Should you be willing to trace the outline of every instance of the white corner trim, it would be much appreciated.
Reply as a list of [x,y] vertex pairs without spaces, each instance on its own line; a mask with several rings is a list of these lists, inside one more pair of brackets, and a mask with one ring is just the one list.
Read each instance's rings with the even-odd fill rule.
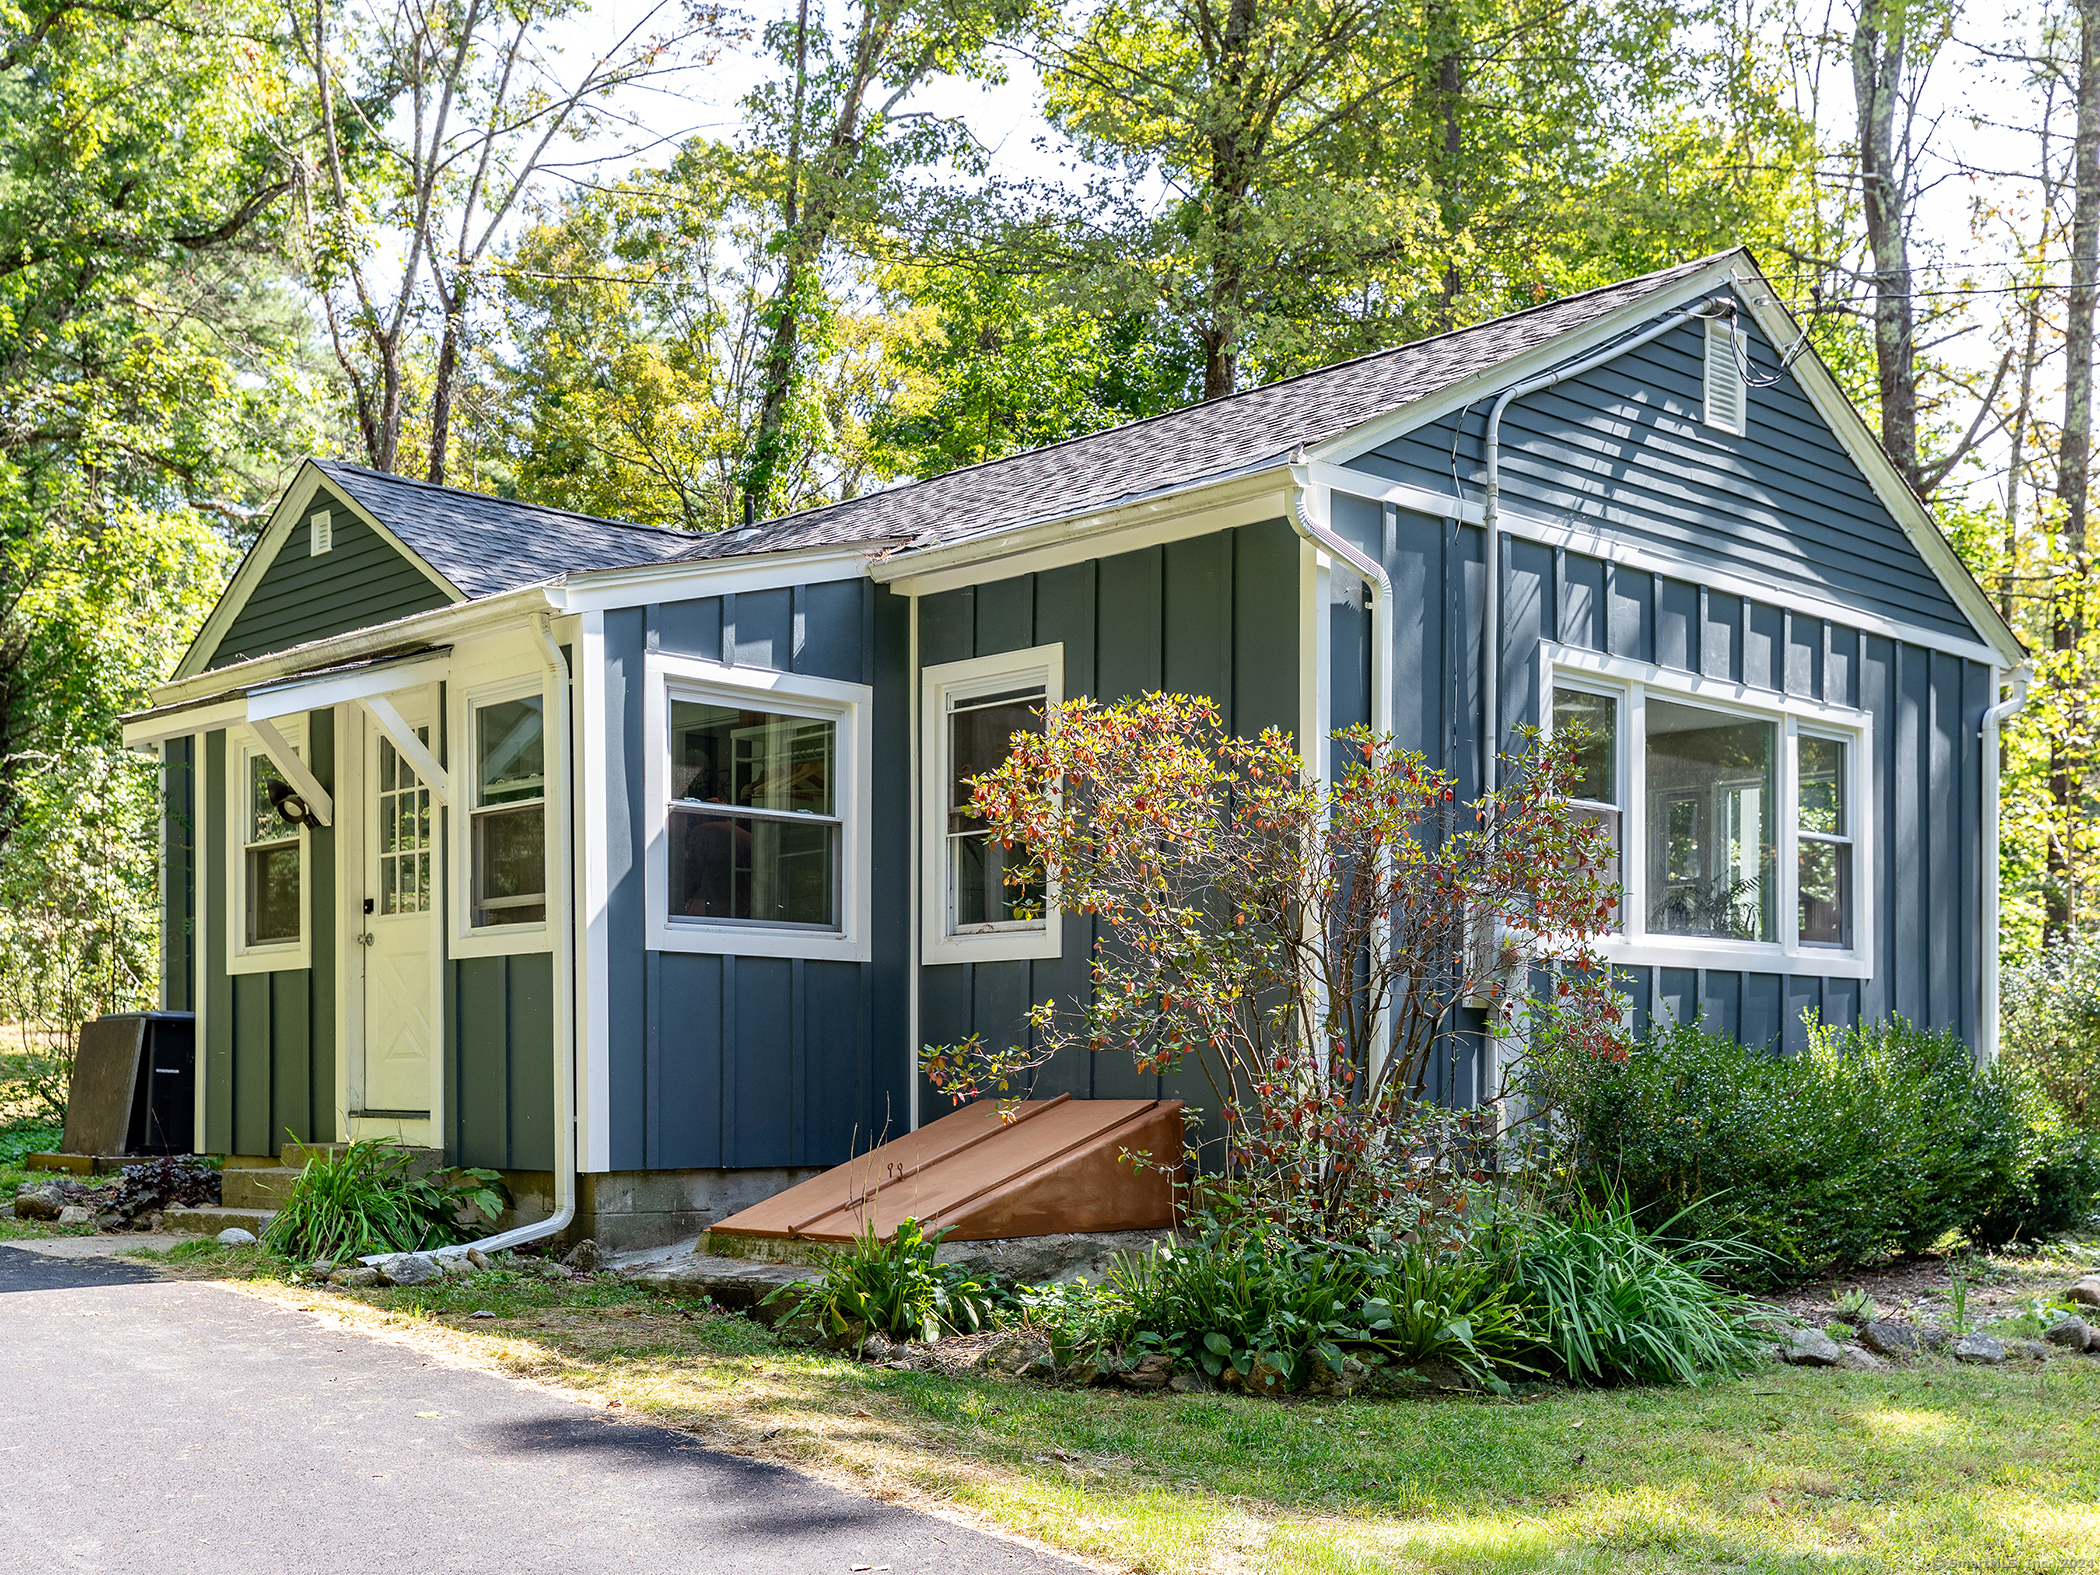
[[[657,653],[645,656],[642,693],[646,932],[648,949],[675,953],[864,962],[872,957],[872,806],[874,695],[867,685]],[[670,702],[683,697],[714,698],[745,707],[757,702],[788,714],[830,721],[837,728],[835,760],[845,776],[836,793],[840,839],[838,930],[720,921],[674,921],[669,912]]]
[[1040,682],[1049,706],[1064,700],[1064,648],[1061,642],[923,668],[918,689],[920,728],[915,772],[919,810],[919,945],[921,966],[1062,958],[1063,914],[1053,893],[1048,894],[1041,923],[966,932],[951,929],[945,790],[951,764],[948,718],[953,702]]

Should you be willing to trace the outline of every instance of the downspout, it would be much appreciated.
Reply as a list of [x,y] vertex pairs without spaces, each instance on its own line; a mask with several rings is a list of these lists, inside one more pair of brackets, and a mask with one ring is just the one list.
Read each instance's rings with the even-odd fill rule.
[[470,1246],[483,1252],[506,1250],[561,1234],[575,1218],[577,1173],[574,1098],[576,1043],[573,1001],[575,882],[573,839],[573,741],[571,735],[571,693],[569,668],[551,632],[549,616],[542,612],[534,620],[553,697],[547,737],[551,756],[559,760],[559,815],[553,815],[556,849],[549,867],[560,872],[560,920],[554,927],[553,985],[555,1118],[555,1211],[551,1216],[468,1244],[441,1249],[442,1254],[463,1254]]
[[[1372,597],[1371,616],[1372,647],[1371,695],[1372,731],[1381,738],[1389,740],[1393,731],[1392,696],[1393,639],[1390,577],[1379,563],[1331,530],[1324,522],[1320,496],[1314,492],[1307,468],[1300,462],[1291,467],[1292,486],[1287,493],[1286,515],[1295,532],[1361,577]],[[1381,1070],[1391,1045],[1390,1003],[1382,1006],[1374,1033],[1373,1079]],[[1391,849],[1381,854],[1381,880],[1390,874]]]
[[1484,640],[1484,790],[1492,792],[1499,782],[1499,664],[1500,654],[1499,429],[1505,409],[1513,401],[1588,372],[1692,322],[1735,314],[1736,304],[1727,297],[1715,297],[1580,360],[1505,390],[1492,406],[1485,431],[1486,479],[1481,520],[1486,534],[1486,610]]
[[1983,899],[1983,975],[1978,1027],[1979,1055],[1986,1064],[1996,1060],[1999,1044],[2000,957],[1998,939],[2000,919],[1999,835],[2000,730],[2004,722],[2024,709],[2028,701],[2032,674],[2031,664],[2023,663],[2012,671],[2013,693],[1984,712],[1978,732],[1984,754],[1984,766],[1992,786],[1986,809],[1982,855]]

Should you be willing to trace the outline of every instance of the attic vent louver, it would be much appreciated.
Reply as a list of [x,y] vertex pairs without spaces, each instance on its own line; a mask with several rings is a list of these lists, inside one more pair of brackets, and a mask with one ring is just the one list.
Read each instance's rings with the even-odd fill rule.
[[332,548],[331,514],[327,510],[310,515],[310,556],[318,556],[330,552]]
[[1747,412],[1747,392],[1733,341],[1734,325],[1726,319],[1714,318],[1706,322],[1704,369],[1704,418],[1707,425],[1740,437],[1745,431]]

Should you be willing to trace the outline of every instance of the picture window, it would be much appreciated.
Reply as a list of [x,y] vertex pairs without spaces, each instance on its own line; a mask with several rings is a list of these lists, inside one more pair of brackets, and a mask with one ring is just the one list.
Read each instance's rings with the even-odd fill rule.
[[840,813],[838,725],[834,720],[674,696],[670,703],[670,802],[668,814],[668,904],[671,918],[839,930],[843,823]]

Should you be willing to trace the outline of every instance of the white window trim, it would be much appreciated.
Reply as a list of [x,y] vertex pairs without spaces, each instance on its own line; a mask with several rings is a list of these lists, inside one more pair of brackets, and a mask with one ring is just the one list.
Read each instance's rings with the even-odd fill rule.
[[[248,792],[253,760],[269,758],[259,738],[247,727],[229,727],[226,734],[227,778],[224,810],[227,911],[227,973],[246,974],[304,970],[312,967],[313,897],[314,865],[309,827],[302,825],[297,830],[300,865],[300,932],[298,940],[251,945],[246,942]],[[308,760],[306,721],[280,720],[277,728],[303,761]]]
[[[650,950],[679,953],[865,962],[871,958],[872,738],[872,688],[864,685],[654,653],[646,658],[643,715],[646,846],[647,945]],[[713,920],[673,920],[668,911],[668,828],[670,801],[670,702],[675,696],[829,720],[838,728],[835,758],[843,778],[835,789],[841,824],[839,911],[842,925],[838,932]]]
[[[1624,932],[1600,938],[1596,948],[1605,961],[1622,966],[1693,968],[1863,979],[1874,976],[1876,899],[1879,880],[1870,775],[1874,724],[1870,713],[1541,641],[1540,676],[1544,727],[1550,733],[1555,685],[1617,695],[1619,706],[1615,767],[1620,796]],[[1778,941],[1764,943],[1646,933],[1645,700],[1649,695],[1773,722],[1778,725]],[[1798,937],[1798,737],[1803,730],[1848,744],[1846,789],[1853,857],[1853,945],[1847,949],[1801,944]]]
[[1042,922],[957,934],[950,929],[945,792],[950,766],[950,731],[946,722],[953,702],[1041,682],[1048,706],[1063,702],[1063,645],[1059,643],[928,667],[922,671],[921,820],[922,961],[927,964],[1062,958],[1062,913],[1051,891]]
[[[455,687],[458,697],[448,724],[443,761],[457,801],[441,810],[451,869],[449,956],[462,959],[535,954],[552,950],[552,936],[547,922],[473,927],[472,811],[478,794],[473,732],[477,710],[490,704],[536,696],[542,699],[543,730],[554,711],[543,672],[498,679],[464,688]],[[563,876],[552,866],[554,795],[543,791],[543,859],[547,860],[548,912],[558,912],[560,899],[555,883]],[[549,732],[543,732],[543,756],[551,788],[561,747]]]

